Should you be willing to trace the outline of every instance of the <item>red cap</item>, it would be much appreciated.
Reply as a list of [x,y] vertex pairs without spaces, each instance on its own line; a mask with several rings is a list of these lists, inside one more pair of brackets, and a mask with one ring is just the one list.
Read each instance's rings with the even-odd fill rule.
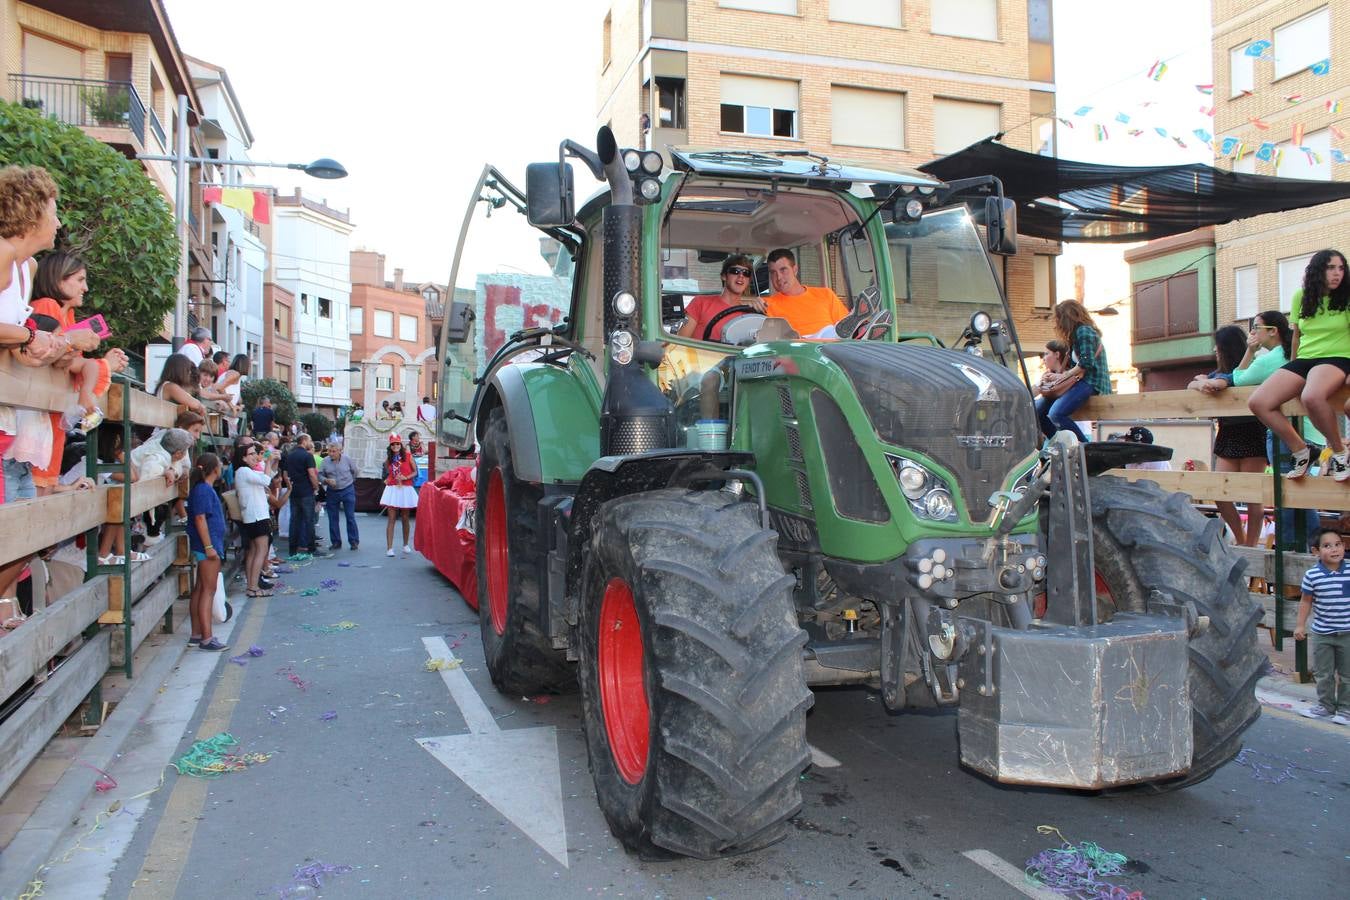
[[402,443],[402,438],[396,433],[392,433],[389,438],[389,444]]

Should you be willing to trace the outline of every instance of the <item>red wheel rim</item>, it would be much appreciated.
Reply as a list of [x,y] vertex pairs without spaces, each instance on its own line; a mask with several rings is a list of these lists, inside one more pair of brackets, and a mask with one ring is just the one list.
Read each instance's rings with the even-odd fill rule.
[[[1105,597],[1114,607],[1115,603],[1113,593],[1100,571],[1094,571],[1095,579],[1094,591],[1098,598]],[[1033,606],[1033,617],[1038,618],[1043,618],[1048,604],[1048,597],[1047,593],[1041,593],[1035,599]]]
[[622,579],[614,578],[606,586],[600,609],[598,643],[598,668],[600,697],[609,747],[620,776],[630,784],[638,784],[646,770],[649,751],[649,709],[644,680],[644,651],[641,632],[631,589]]
[[503,482],[500,469],[493,469],[489,482],[486,515],[486,546],[487,588],[491,624],[496,634],[503,635],[506,629],[509,585],[509,558],[507,525]]

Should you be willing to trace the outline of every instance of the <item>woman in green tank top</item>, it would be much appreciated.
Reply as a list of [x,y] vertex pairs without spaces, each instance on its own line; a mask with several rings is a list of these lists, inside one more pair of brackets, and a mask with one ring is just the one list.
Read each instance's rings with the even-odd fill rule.
[[1333,454],[1323,471],[1341,482],[1350,477],[1350,464],[1330,399],[1345,384],[1350,373],[1350,282],[1346,278],[1346,258],[1341,252],[1327,248],[1314,254],[1305,269],[1302,289],[1293,295],[1291,307],[1294,313],[1293,359],[1275,372],[1252,395],[1248,407],[1292,453],[1292,467],[1286,477],[1302,478],[1310,465],[1310,448],[1279,409],[1282,404],[1299,396],[1314,426],[1326,437]]

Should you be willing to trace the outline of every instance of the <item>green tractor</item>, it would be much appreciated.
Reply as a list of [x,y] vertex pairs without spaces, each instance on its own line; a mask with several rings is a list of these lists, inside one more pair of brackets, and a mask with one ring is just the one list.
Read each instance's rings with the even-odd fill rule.
[[[633,853],[713,858],[754,850],[780,839],[800,806],[799,775],[811,761],[805,728],[815,686],[857,685],[879,691],[887,710],[955,706],[961,763],[996,782],[1090,790],[1169,790],[1202,781],[1239,752],[1241,735],[1260,715],[1254,689],[1264,665],[1255,630],[1261,614],[1215,520],[1199,515],[1186,496],[1100,473],[1160,453],[1155,447],[1042,439],[995,260],[1015,251],[1015,209],[991,176],[946,184],[917,172],[843,165],[805,152],[672,150],[673,172],[656,153],[621,149],[603,128],[595,152],[566,140],[556,161],[528,166],[524,192],[487,167],[467,212],[451,280],[476,294],[482,359],[470,399],[450,375],[440,391],[442,440],[465,449],[478,445],[476,529],[479,609],[487,667],[497,688],[514,696],[579,688],[597,798],[614,833]],[[782,338],[782,322],[739,308],[718,342],[676,335],[686,300],[720,291],[719,264],[733,253],[762,262],[772,248],[791,248],[805,284],[830,286],[865,321],[861,341]],[[580,160],[608,188],[576,210],[570,157]],[[454,303],[445,341],[467,340],[472,310]]]

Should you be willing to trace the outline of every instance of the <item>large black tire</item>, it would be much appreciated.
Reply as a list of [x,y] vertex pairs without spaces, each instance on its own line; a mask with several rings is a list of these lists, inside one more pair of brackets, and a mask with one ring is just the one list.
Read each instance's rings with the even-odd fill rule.
[[1094,533],[1094,556],[1098,579],[1110,590],[1110,599],[1099,597],[1099,608],[1146,612],[1151,590],[1170,594],[1175,604],[1193,603],[1197,614],[1209,617],[1209,627],[1189,641],[1188,689],[1193,717],[1193,757],[1190,772],[1180,777],[1136,786],[1159,793],[1179,789],[1205,780],[1240,751],[1242,735],[1260,716],[1254,687],[1268,664],[1257,643],[1257,627],[1264,610],[1248,593],[1242,560],[1222,540],[1222,522],[1200,515],[1186,494],[1165,492],[1153,481],[1130,482],[1110,475],[1092,478],[1090,486]]
[[725,492],[663,490],[614,499],[601,508],[594,530],[583,587],[580,665],[586,739],[599,804],[615,836],[631,851],[650,859],[679,855],[708,859],[752,851],[785,837],[788,821],[801,807],[799,777],[810,759],[805,737],[805,715],[814,700],[803,678],[802,651],[807,636],[798,626],[791,596],[793,577],[785,574],[775,550],[775,534],[760,525],[755,507]]
[[487,667],[494,684],[503,692],[515,695],[565,691],[575,685],[575,674],[563,651],[555,650],[538,626],[540,546],[537,537],[537,504],[543,493],[539,486],[516,479],[509,433],[504,411],[499,406],[490,413],[479,453],[475,511],[477,575],[480,627]]

